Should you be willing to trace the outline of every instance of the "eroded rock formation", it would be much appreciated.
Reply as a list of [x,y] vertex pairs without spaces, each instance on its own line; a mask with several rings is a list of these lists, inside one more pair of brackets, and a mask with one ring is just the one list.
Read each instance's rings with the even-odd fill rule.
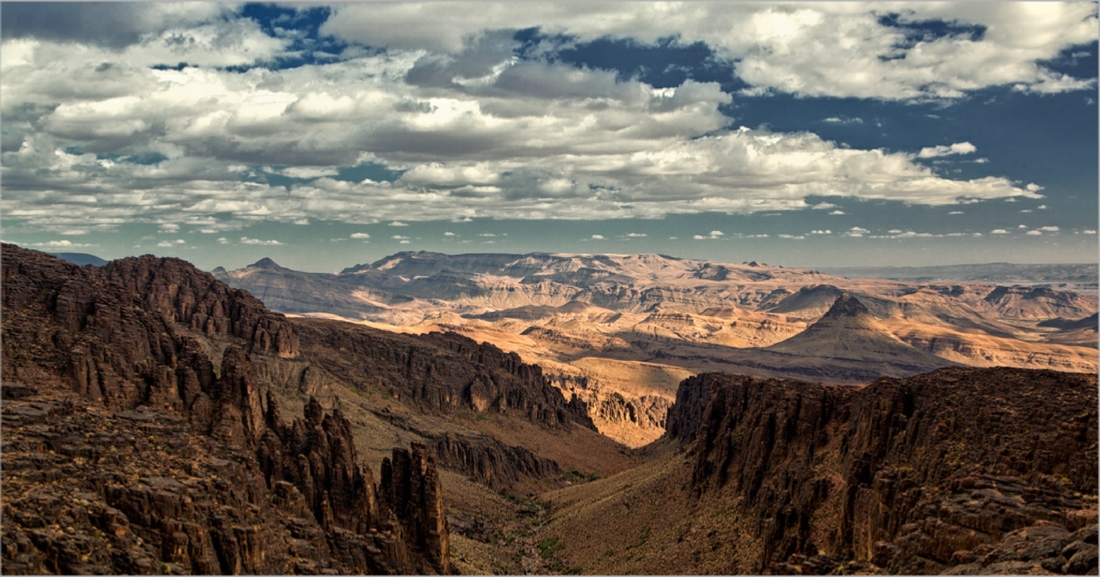
[[119,260],[101,269],[75,267],[42,254],[3,245],[3,570],[13,573],[402,573],[451,572],[448,534],[438,475],[423,446],[393,451],[400,475],[386,477],[376,488],[370,469],[358,463],[349,424],[338,408],[328,414],[312,399],[303,417],[287,425],[261,366],[299,355],[297,331],[283,316],[269,312],[247,293],[229,288],[180,260],[146,258]]
[[[697,418],[700,426],[693,442],[694,468],[691,486],[696,495],[730,494],[758,540],[752,550],[758,569],[786,573],[820,572],[967,573],[1096,572],[1097,376],[1014,369],[951,369],[903,379],[882,379],[861,389],[784,380],[705,375],[684,382],[670,417],[669,435],[684,439]],[[697,411],[702,397],[709,398],[701,417]]]

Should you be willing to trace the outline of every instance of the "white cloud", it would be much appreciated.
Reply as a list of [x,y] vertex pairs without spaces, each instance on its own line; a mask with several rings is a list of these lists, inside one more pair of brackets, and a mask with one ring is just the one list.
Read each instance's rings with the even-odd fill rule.
[[590,236],[592,240],[604,240],[605,236],[598,234],[594,234]]
[[951,211],[947,214],[950,215],[960,215],[965,213],[962,211]]
[[160,242],[155,246],[159,247],[171,247],[186,244],[185,240],[179,239],[174,241],[164,240]]
[[263,240],[246,237],[241,237],[240,242],[241,244],[250,245],[273,246],[278,246],[284,244],[277,240]]
[[[922,100],[1017,83],[1029,90],[1071,90],[1073,82],[1040,67],[1064,47],[1095,39],[1095,16],[1076,5],[1057,5],[1039,16],[1014,6],[915,5],[897,8],[903,23],[935,18],[990,26],[981,41],[949,36],[898,49],[905,31],[879,23],[877,9],[858,4],[623,4],[485,5],[486,11],[450,4],[382,4],[338,6],[324,28],[328,33],[388,49],[374,52],[352,47],[336,62],[283,69],[224,70],[287,55],[294,38],[268,36],[251,20],[223,18],[237,7],[150,8],[134,30],[103,32],[116,40],[85,39],[78,47],[51,37],[5,36],[0,54],[5,95],[0,106],[5,128],[0,211],[35,230],[57,232],[115,227],[136,222],[230,234],[258,222],[307,223],[321,220],[365,224],[435,220],[660,218],[671,214],[752,213],[809,208],[806,198],[834,197],[945,205],[1016,196],[1039,198],[1038,189],[995,176],[956,181],[937,174],[911,154],[848,148],[807,132],[731,129],[720,108],[734,101],[717,83],[688,81],[662,89],[605,70],[579,69],[547,60],[517,60],[512,30],[534,26],[583,39],[631,37],[644,44],[679,33],[680,42],[706,41],[756,89],[798,94]],[[370,162],[402,173],[392,182],[341,180],[338,168]],[[161,160],[147,165],[122,159],[155,153]],[[200,65],[159,71],[151,66],[181,62]],[[295,180],[283,187],[275,175]]]
[[726,234],[719,230],[712,230],[709,234],[705,235],[699,234],[693,235],[693,239],[698,240],[717,240],[722,238]]
[[565,34],[582,41],[605,37],[630,38],[650,44],[662,38],[676,37],[685,45],[701,40],[713,48],[720,59],[738,62],[738,74],[758,92],[781,91],[799,95],[895,99],[955,98],[990,86],[1015,86],[1021,91],[1054,92],[1092,87],[1093,81],[1077,79],[1046,69],[1041,63],[1057,56],[1065,48],[1096,41],[1096,9],[1088,3],[911,3],[890,8],[901,24],[938,20],[986,27],[983,36],[947,35],[906,44],[905,30],[883,24],[879,19],[885,8],[873,4],[851,3],[700,3],[678,4],[626,3],[577,5],[562,3],[479,4],[475,10],[469,4],[365,4],[338,5],[320,31],[350,41],[399,50],[429,50],[459,56],[488,31],[539,27],[548,34]]
[[861,227],[853,227],[844,233],[845,236],[857,238],[863,237],[865,235],[870,232],[869,230]]
[[396,227],[403,227],[408,226],[408,224],[400,221],[393,221],[389,223],[389,226]]
[[1017,226],[1019,227],[1017,228],[1022,229],[1026,229],[1029,227],[1025,226],[1027,225],[1021,224]]
[[352,233],[349,238],[356,239],[369,239],[370,235],[367,233],[358,232],[360,233]]
[[918,158],[933,158],[952,155],[970,154],[976,152],[977,148],[972,144],[968,142],[955,143],[948,146],[944,145],[940,145],[933,147],[922,148],[918,154]]
[[409,240],[409,237],[400,235],[394,235],[390,237],[392,238],[390,239],[399,240],[403,240],[401,241]]
[[22,245],[24,246],[36,248],[55,249],[62,249],[85,248],[96,247],[100,245],[96,244],[77,243],[67,240],[54,240],[50,241],[33,243],[26,243]]
[[825,118],[822,122],[834,124],[862,124],[863,120],[858,117],[835,117],[831,117]]
[[399,244],[410,244],[411,241],[407,239],[403,239],[399,241]]
[[1004,229],[995,229],[991,231],[991,234],[1000,235],[1008,234],[1008,231]]
[[448,237],[452,237],[456,236],[456,234],[452,232],[448,231],[443,233],[443,236]]
[[1082,233],[1088,235],[1093,235],[1097,234],[1097,231],[1092,229],[1086,229],[1082,231]]
[[804,240],[806,237],[803,235],[792,235],[783,233],[777,234],[778,238],[787,239],[800,240]]
[[832,215],[843,215],[847,214],[843,211],[839,210],[834,210],[827,214]]
[[1032,235],[1036,236],[1044,234],[1039,230],[1030,230],[1025,233],[1028,235]]
[[1048,207],[1044,204],[1042,205],[1038,205],[1040,206],[1036,207],[1038,210],[1046,210],[1047,208]]
[[1038,230],[1046,232],[1057,232],[1060,230],[1058,226],[1043,226],[1038,229]]
[[822,230],[820,229],[810,230],[810,235],[828,235],[832,234],[832,231],[827,229]]
[[817,210],[821,210],[834,209],[838,207],[837,205],[830,203],[826,202],[822,202],[811,206],[812,209]]
[[645,233],[634,233],[632,232],[625,235],[629,238],[643,238],[647,236],[647,234]]
[[216,241],[220,244],[230,244],[231,241],[224,237],[219,237]]

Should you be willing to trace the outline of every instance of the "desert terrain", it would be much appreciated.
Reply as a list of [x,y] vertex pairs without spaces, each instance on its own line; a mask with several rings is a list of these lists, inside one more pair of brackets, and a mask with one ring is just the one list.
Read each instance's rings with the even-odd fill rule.
[[[1074,372],[1097,372],[1096,289],[1087,285],[1088,265],[1053,267],[1027,266],[948,267],[886,271],[919,280],[846,277],[758,263],[718,263],[659,255],[445,254],[407,251],[328,275],[287,270],[267,258],[237,271],[214,270],[215,276],[232,286],[250,291],[271,308],[292,315],[348,320],[385,330],[421,334],[435,331],[454,332],[501,348],[541,366],[557,387],[584,400],[600,432],[635,448],[655,440],[664,430],[663,415],[674,398],[677,383],[690,374],[715,371],[841,383],[867,382],[879,376],[906,376],[950,365],[1044,368]],[[825,317],[837,298],[848,293],[860,303],[849,319]],[[1084,287],[1081,292],[1041,286],[1056,284]],[[1024,281],[1028,284],[995,284],[982,279]],[[967,281],[927,280],[953,275]]]

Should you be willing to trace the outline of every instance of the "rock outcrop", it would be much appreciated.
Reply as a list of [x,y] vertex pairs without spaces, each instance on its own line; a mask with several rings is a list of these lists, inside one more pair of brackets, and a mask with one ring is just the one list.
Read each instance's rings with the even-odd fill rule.
[[416,336],[394,334],[352,324],[312,319],[294,319],[294,325],[301,338],[304,356],[319,364],[343,382],[383,388],[395,398],[415,404],[423,410],[450,414],[462,410],[517,414],[530,421],[550,427],[565,427],[575,424],[595,430],[583,401],[574,399],[567,402],[560,392],[548,382],[539,366],[524,363],[517,354],[504,352],[494,346],[451,333],[434,333]]
[[[823,572],[960,573],[1096,573],[1097,376],[1014,369],[949,369],[903,379],[882,379],[863,388],[832,386],[785,380],[706,375],[685,381],[669,419],[669,435],[685,439],[692,423],[700,422],[693,444],[692,492],[700,498],[726,494],[756,540],[749,548],[757,570],[785,573]],[[697,417],[700,394],[710,397],[701,417]]]
[[247,293],[231,289],[180,260],[145,257],[115,261],[102,268],[78,268],[43,254],[3,245],[3,563],[6,572],[115,573],[450,573],[449,539],[438,474],[423,447],[394,450],[394,471],[376,488],[370,469],[358,464],[349,423],[337,408],[328,416],[314,399],[306,407],[304,418],[286,424],[261,366],[299,355],[297,330],[281,315],[269,312]]
[[522,492],[528,483],[537,483],[549,480],[560,480],[564,474],[556,461],[540,457],[528,450],[521,447],[507,445],[492,437],[455,434],[445,434],[433,439],[433,449],[442,467],[463,472],[470,478],[496,491],[528,496]]

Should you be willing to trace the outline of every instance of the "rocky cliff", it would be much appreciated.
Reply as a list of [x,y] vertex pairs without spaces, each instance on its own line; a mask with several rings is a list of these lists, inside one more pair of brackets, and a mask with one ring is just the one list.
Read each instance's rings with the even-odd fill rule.
[[[883,378],[863,388],[822,385],[785,380],[703,375],[684,382],[669,417],[669,436],[690,440],[689,430],[699,423],[691,448],[693,463],[691,490],[698,500],[732,502],[733,514],[744,518],[746,539],[738,553],[752,559],[755,570],[788,573],[852,572],[931,573],[1095,573],[1097,569],[1097,376],[1013,369],[951,369],[902,379]],[[700,398],[708,399],[700,416]]]
[[505,353],[489,343],[479,344],[468,338],[455,334],[434,333],[416,336],[395,334],[346,323],[311,319],[295,319],[294,324],[303,344],[303,355],[345,383],[382,388],[397,399],[416,404],[423,410],[447,413],[468,409],[478,413],[492,412],[516,414],[531,421],[550,427],[565,427],[574,424],[595,429],[584,405],[579,399],[568,401],[544,378],[540,366],[525,364],[516,353]]
[[247,293],[231,289],[180,260],[146,257],[116,261],[102,268],[73,266],[43,254],[3,245],[3,559],[5,572],[122,573],[450,573],[448,535],[438,475],[424,447],[396,450],[378,488],[369,469],[358,464],[349,423],[337,409],[327,416],[316,400],[307,404],[304,417],[287,425],[260,366],[300,354],[297,330],[281,315],[271,313]]

